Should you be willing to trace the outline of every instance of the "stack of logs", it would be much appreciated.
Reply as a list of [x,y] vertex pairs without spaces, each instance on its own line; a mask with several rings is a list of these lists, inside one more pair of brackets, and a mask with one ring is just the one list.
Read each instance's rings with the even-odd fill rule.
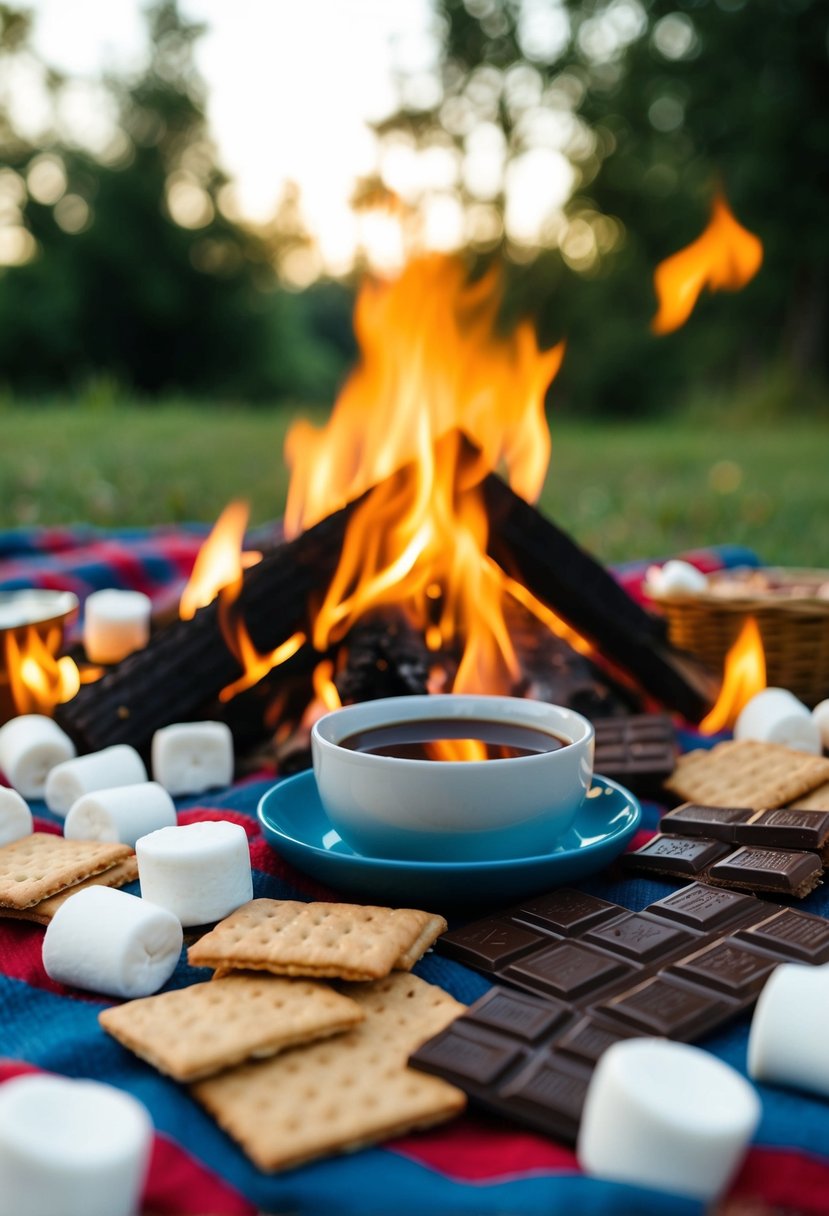
[[[232,725],[238,748],[248,747],[274,733],[274,705],[282,717],[299,716],[310,698],[310,675],[324,657],[333,659],[339,692],[344,702],[425,691],[436,663],[450,671],[457,656],[432,654],[399,615],[375,617],[359,625],[326,656],[307,644],[253,687],[222,705],[217,694],[243,674],[240,664],[223,639],[218,599],[187,621],[176,621],[155,632],[146,648],[128,657],[57,710],[57,719],[82,750],[95,750],[117,743],[128,743],[146,753],[155,730],[169,723],[206,717],[222,718]],[[581,656],[517,606],[511,622],[528,677],[516,691],[567,704],[594,717],[639,709],[643,694],[695,722],[709,709],[715,690],[711,674],[669,644],[663,622],[638,606],[590,555],[507,486],[496,474],[490,474],[482,485],[489,522],[489,555],[506,573],[592,644],[601,661],[597,664]],[[299,630],[310,636],[313,614],[337,567],[345,530],[359,499],[319,522],[295,539],[277,545],[244,574],[241,591],[234,607],[259,653],[269,653]]]

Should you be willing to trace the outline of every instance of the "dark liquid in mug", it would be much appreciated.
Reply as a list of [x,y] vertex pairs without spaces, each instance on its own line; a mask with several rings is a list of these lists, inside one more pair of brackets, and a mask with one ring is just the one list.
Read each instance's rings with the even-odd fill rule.
[[516,758],[553,751],[566,745],[571,741],[542,730],[524,725],[479,719],[445,719],[436,718],[379,725],[356,732],[340,741],[339,746],[364,753],[407,759],[446,761],[504,759]]

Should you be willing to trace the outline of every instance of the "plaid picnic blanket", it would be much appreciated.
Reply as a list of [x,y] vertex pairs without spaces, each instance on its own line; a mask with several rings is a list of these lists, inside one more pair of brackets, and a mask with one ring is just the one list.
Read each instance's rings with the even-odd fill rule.
[[[472,1111],[446,1126],[273,1176],[261,1174],[184,1090],[130,1054],[100,1029],[96,1016],[110,1001],[56,984],[45,975],[41,959],[42,927],[0,920],[0,1083],[24,1071],[39,1070],[106,1081],[129,1091],[147,1105],[156,1127],[155,1144],[144,1200],[147,1212],[200,1216],[255,1216],[256,1211],[353,1216],[476,1213],[498,1216],[535,1216],[571,1212],[625,1216],[679,1216],[703,1211],[698,1203],[648,1190],[602,1182],[582,1176],[573,1151],[545,1137]],[[0,534],[0,589],[23,585],[70,589],[82,595],[102,586],[137,587],[159,600],[186,577],[205,530],[196,527],[124,533],[58,530]],[[829,1102],[760,1085],[764,1115],[753,1146],[728,1198],[742,1210],[829,1213]],[[288,865],[262,838],[256,820],[256,805],[275,777],[263,773],[209,797],[178,800],[181,823],[222,817],[243,825],[249,837],[255,895],[282,898],[332,898],[332,893]],[[614,867],[578,885],[587,891],[636,910],[670,892],[670,883],[626,877]],[[415,968],[416,972],[469,1003],[487,990],[487,979],[433,952]],[[706,1048],[744,1073],[748,1017],[705,1039]],[[725,548],[692,555],[704,570],[757,562],[745,549]],[[635,594],[648,562],[620,568],[619,579]],[[33,805],[39,829],[60,832],[60,822],[40,804]],[[807,910],[829,915],[829,895],[816,892],[801,904]],[[181,962],[169,986],[180,986],[202,975]],[[653,832],[661,810],[656,804],[644,804],[643,831]],[[686,747],[700,743],[690,731],[682,737]]]

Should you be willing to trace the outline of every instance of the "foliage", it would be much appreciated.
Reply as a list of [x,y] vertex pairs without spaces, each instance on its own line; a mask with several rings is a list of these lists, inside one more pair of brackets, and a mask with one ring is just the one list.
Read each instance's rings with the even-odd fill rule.
[[[536,312],[546,340],[567,335],[571,349],[554,396],[580,411],[600,409],[624,413],[669,407],[686,394],[689,380],[699,387],[763,375],[767,363],[787,363],[801,376],[827,376],[829,352],[824,340],[829,306],[829,229],[824,218],[829,186],[829,10],[823,0],[472,0],[438,0],[443,31],[440,100],[428,110],[405,105],[380,131],[386,142],[408,137],[423,148],[454,141],[465,169],[482,127],[500,132],[506,159],[505,175],[533,148],[548,147],[566,153],[576,172],[576,187],[563,216],[553,217],[535,252],[505,237],[499,246],[514,257],[511,308]],[[651,279],[655,265],[702,232],[715,186],[722,185],[739,219],[765,243],[765,267],[741,296],[704,297],[685,330],[661,339],[648,332],[655,305]],[[461,192],[468,209],[481,208],[481,199],[461,177]],[[504,185],[489,203],[509,210]]]
[[[236,394],[252,400],[282,392],[320,400],[331,393],[342,368],[338,351],[314,332],[316,303],[278,290],[269,245],[229,217],[223,194],[227,182],[206,129],[204,87],[194,68],[193,48],[202,28],[180,17],[174,0],[163,0],[148,12],[150,53],[145,69],[134,82],[111,78],[106,85],[118,115],[112,145],[96,155],[67,141],[56,131],[37,148],[16,133],[7,115],[0,117],[0,158],[7,191],[17,192],[22,239],[35,240],[35,255],[0,274],[0,380],[20,390],[42,392],[102,377],[148,394],[181,386],[207,395]],[[17,54],[28,39],[25,16],[2,7],[0,56]],[[63,81],[49,79],[55,109],[59,110]]]

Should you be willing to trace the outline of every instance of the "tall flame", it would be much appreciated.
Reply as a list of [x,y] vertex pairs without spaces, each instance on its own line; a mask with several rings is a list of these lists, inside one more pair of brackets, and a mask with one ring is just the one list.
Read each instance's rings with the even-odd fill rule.
[[373,607],[391,603],[402,606],[434,651],[460,640],[465,645],[453,689],[496,692],[510,688],[518,669],[503,611],[506,578],[486,554],[487,520],[480,490],[486,474],[502,466],[513,489],[530,501],[539,495],[549,459],[550,442],[544,410],[544,392],[560,366],[564,345],[540,352],[531,325],[523,322],[506,338],[495,333],[501,295],[497,268],[471,283],[460,259],[431,256],[411,262],[395,282],[369,280],[360,291],[354,319],[363,359],[345,385],[327,426],[319,431],[305,421],[293,425],[286,440],[286,457],[293,471],[286,510],[286,532],[292,536],[370,489],[351,516],[338,568],[314,620],[313,643],[321,652],[344,635],[355,621]]
[[732,726],[741,710],[754,695],[766,687],[766,672],[765,653],[759,628],[754,617],[748,616],[736,640],[726,655],[723,679],[717,701],[699,727],[702,734],[712,734]]
[[722,194],[718,193],[714,198],[709,224],[700,237],[690,245],[660,263],[655,272],[654,283],[659,302],[659,309],[652,322],[652,331],[658,334],[665,334],[677,329],[687,321],[704,286],[713,291],[741,289],[755,276],[763,261],[763,248],[759,239],[738,223]]

